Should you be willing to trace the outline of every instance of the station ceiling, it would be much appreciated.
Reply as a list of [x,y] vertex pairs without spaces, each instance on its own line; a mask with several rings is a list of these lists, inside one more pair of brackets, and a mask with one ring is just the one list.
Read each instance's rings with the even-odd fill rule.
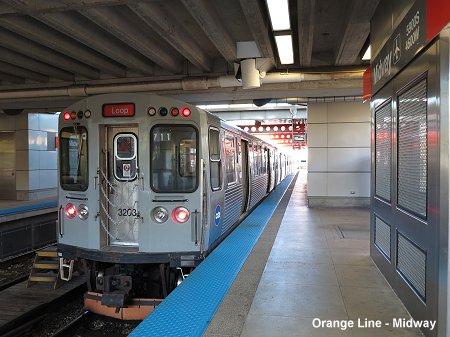
[[[51,109],[61,108],[85,96],[108,92],[143,91],[172,96],[193,103],[205,103],[239,101],[258,99],[277,99],[294,98],[305,101],[323,98],[360,96],[362,92],[362,74],[369,64],[360,60],[368,44],[371,18],[380,0],[289,0],[290,18],[294,49],[294,64],[284,66],[279,60],[265,0],[148,0],[144,1],[126,0],[0,0],[0,109],[10,113],[24,109]],[[241,60],[254,52],[261,75],[261,87],[245,90],[235,78],[235,72]]]

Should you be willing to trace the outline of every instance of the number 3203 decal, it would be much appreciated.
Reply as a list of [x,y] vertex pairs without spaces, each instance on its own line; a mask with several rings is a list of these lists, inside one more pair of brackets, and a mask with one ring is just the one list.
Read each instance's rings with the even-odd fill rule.
[[137,216],[138,214],[136,209],[128,208],[119,208],[118,211],[118,216]]

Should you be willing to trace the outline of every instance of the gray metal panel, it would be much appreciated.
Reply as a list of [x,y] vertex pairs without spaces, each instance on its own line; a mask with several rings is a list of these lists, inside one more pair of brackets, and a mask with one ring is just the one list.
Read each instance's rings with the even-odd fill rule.
[[391,257],[391,227],[382,220],[379,218],[375,216],[375,236],[374,240],[375,244],[380,250],[381,252],[387,256],[390,261]]
[[397,268],[408,282],[423,300],[426,301],[426,253],[419,248],[400,233],[398,234],[397,249]]
[[16,155],[15,148],[15,132],[0,132],[0,186],[2,187],[0,190],[0,199],[15,199],[16,195],[15,165]]
[[252,179],[251,193],[250,200],[250,209],[256,205],[265,195],[267,191],[268,180],[268,176],[267,175],[263,175]]
[[228,187],[225,192],[225,196],[223,212],[224,213],[223,218],[223,222],[221,234],[223,234],[228,231],[234,223],[238,222],[241,212],[242,205],[243,199],[243,190],[242,185],[235,185],[237,186]]
[[399,206],[420,216],[426,219],[427,213],[427,163],[428,157],[427,128],[427,80],[423,79],[398,97],[398,202]]
[[392,152],[391,148],[392,114],[391,101],[389,100],[386,104],[375,110],[375,126],[374,124],[375,132],[375,194],[380,197],[388,201],[391,201],[391,162]]

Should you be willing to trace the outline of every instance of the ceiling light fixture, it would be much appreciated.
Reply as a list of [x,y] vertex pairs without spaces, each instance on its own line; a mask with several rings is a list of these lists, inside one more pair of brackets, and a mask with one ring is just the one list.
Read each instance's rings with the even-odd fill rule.
[[362,58],[362,60],[369,60],[370,62],[371,58],[371,47],[370,44]]
[[290,24],[288,0],[266,0],[272,25],[273,32],[274,31],[287,30],[291,30]]
[[293,49],[292,39],[292,35],[276,35],[275,38],[276,43],[281,64],[293,64],[294,62]]

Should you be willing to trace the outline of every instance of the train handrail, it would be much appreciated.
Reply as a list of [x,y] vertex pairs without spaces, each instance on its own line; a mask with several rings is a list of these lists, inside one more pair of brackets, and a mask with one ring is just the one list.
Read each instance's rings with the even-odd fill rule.
[[63,237],[63,233],[62,222],[61,209],[62,211],[63,207],[64,206],[60,205],[58,213],[58,230],[61,238]]

